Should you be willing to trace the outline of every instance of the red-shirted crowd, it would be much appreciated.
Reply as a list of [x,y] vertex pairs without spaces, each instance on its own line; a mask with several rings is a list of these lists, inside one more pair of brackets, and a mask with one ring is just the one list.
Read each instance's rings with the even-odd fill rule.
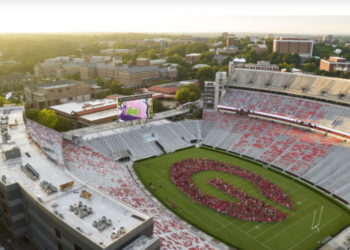
[[251,182],[253,184],[258,187],[262,195],[276,202],[289,209],[294,210],[294,207],[288,195],[279,187],[260,176],[244,169],[225,163],[206,159],[186,159],[173,164],[171,168],[171,177],[175,184],[187,195],[196,201],[217,211],[230,216],[249,221],[266,222],[272,222],[281,221],[289,217],[289,215],[259,200],[254,198],[240,190],[216,178],[208,182],[215,187],[216,187],[242,201],[242,203],[236,203],[222,200],[201,192],[191,181],[191,175],[201,171],[220,171],[236,175]]

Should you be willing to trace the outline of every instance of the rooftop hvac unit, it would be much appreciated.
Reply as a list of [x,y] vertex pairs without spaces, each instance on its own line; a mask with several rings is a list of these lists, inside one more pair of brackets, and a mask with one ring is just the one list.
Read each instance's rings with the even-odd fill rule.
[[2,182],[6,184],[6,178],[7,180],[6,176],[7,175],[2,175]]
[[55,215],[58,215],[58,211],[56,209],[54,212]]
[[93,225],[92,223],[93,227],[97,227],[98,226],[98,222],[97,221],[93,221]]
[[64,215],[60,214],[57,216],[63,220],[63,216]]

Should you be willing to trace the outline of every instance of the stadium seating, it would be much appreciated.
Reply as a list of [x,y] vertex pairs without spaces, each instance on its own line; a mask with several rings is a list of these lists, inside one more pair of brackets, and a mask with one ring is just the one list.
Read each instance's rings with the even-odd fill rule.
[[171,250],[186,249],[193,246],[203,242],[205,240],[193,234],[186,230],[185,231],[181,231],[164,235],[159,235],[159,236],[161,243],[160,245],[161,249],[166,250]]
[[[88,182],[100,190],[133,207],[154,217],[154,236],[159,235],[161,241],[162,249],[180,249],[192,247],[192,249],[205,249],[212,250],[217,249],[203,239],[192,233],[153,204],[138,187],[133,180],[125,165],[114,162],[111,158],[97,152],[92,148],[86,145],[80,147],[64,140],[63,146],[64,156],[69,167],[73,173],[83,180]],[[199,124],[186,122],[188,123],[182,127],[184,128],[187,126],[194,127]],[[150,149],[155,142],[148,142]],[[134,133],[138,133],[136,130]]]
[[262,112],[268,114],[272,114],[295,119],[300,121],[304,121],[350,134],[350,108],[314,101],[306,100],[294,97],[288,97],[280,95],[254,92],[251,91],[226,89],[226,93],[218,105],[242,109]]
[[31,137],[49,157],[55,161],[62,167],[66,167],[63,155],[62,146],[63,139],[63,135],[60,133],[28,119],[27,120],[26,128],[28,133]]

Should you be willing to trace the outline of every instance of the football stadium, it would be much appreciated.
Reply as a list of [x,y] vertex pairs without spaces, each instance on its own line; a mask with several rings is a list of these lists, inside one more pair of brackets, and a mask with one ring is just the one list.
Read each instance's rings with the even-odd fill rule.
[[[206,82],[203,97],[203,119],[172,121],[158,116],[118,121],[59,133],[26,118],[24,108],[20,106],[0,108],[1,116],[2,149],[0,191],[2,206],[0,219],[16,237],[26,235],[41,249],[139,249],[188,250],[263,249],[271,250],[294,249],[337,249],[337,244],[348,239],[350,220],[350,93],[350,81],[337,78],[243,69],[235,69],[228,79],[225,72],[217,72],[215,82]],[[127,117],[138,116],[142,110],[126,104],[121,108]],[[145,113],[152,113],[150,101],[141,101]]]

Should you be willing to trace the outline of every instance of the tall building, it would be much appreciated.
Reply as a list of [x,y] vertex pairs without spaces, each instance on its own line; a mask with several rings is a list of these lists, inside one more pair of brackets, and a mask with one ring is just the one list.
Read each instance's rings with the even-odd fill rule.
[[273,44],[273,52],[286,53],[297,53],[301,55],[305,55],[312,56],[313,48],[313,41],[309,40],[305,38],[287,38],[282,37],[274,39]]
[[222,35],[223,38],[226,39],[228,38],[228,32],[223,32]]
[[316,42],[323,42],[327,44],[328,44],[332,43],[333,39],[333,36],[331,35],[327,35],[322,37],[320,36],[316,37]]
[[227,40],[227,46],[236,45],[234,46],[239,46],[240,44],[240,40],[238,39],[236,39],[232,37],[233,38],[228,37]]
[[272,34],[266,34],[266,37],[264,38],[269,39],[274,38],[274,35]]

